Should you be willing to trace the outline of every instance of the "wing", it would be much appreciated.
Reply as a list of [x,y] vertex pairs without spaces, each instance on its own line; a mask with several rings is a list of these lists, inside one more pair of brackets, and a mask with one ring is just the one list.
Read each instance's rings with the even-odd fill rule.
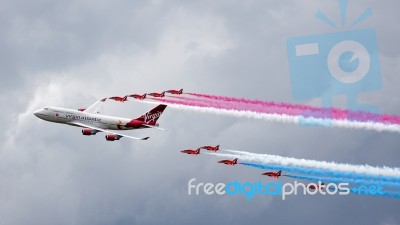
[[92,105],[83,111],[89,113],[101,113],[99,112],[100,110],[100,109],[105,101],[106,101],[106,98],[102,99],[96,102]]
[[167,130],[164,128],[162,128],[155,126],[144,124],[142,125],[150,128],[153,128],[165,131]]
[[109,133],[123,137],[125,137],[137,140],[146,140],[150,138],[148,137],[142,138],[134,137],[122,134],[121,134],[104,129],[88,125],[77,122],[71,122],[70,124],[76,125],[77,126],[91,129],[96,130],[102,132]]

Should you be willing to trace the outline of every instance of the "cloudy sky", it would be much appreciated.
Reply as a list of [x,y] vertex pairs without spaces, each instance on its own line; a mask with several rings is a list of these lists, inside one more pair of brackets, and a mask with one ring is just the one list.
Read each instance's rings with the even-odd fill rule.
[[[215,163],[216,159],[206,155],[192,157],[181,154],[179,150],[198,146],[219,144],[231,149],[345,163],[400,167],[399,134],[332,128],[307,128],[284,124],[167,109],[159,121],[168,131],[149,130],[127,132],[135,136],[152,136],[146,143],[124,139],[117,142],[106,142],[102,134],[89,137],[82,136],[79,128],[49,123],[34,117],[33,111],[48,105],[75,108],[85,107],[102,97],[180,88],[193,92],[297,103],[292,94],[286,46],[287,39],[294,37],[339,32],[314,18],[316,11],[321,10],[336,23],[340,23],[338,2],[321,0],[171,1],[154,0],[150,1],[64,1],[39,1],[3,0],[0,4],[0,24],[2,29],[0,37],[1,109],[0,121],[3,126],[0,136],[2,143],[0,150],[0,224],[241,224],[245,223],[298,224],[372,224],[385,225],[400,224],[400,200],[367,196],[325,197],[293,196],[284,201],[277,197],[258,197],[248,201],[242,196],[187,196],[187,181],[194,177],[200,182],[267,181],[266,177],[260,177],[261,170],[242,167],[225,167]],[[351,21],[358,17],[366,8],[371,7],[374,15],[353,29],[374,28],[377,34],[382,84],[382,90],[360,94],[359,101],[377,105],[382,112],[399,115],[400,53],[397,42],[400,38],[399,13],[400,3],[394,0],[378,1],[349,1],[347,19]],[[150,109],[150,105],[130,102],[122,104],[107,101],[104,113],[133,118]],[[347,98],[339,95],[334,102],[340,107]],[[320,99],[311,99],[300,103],[320,104]]]

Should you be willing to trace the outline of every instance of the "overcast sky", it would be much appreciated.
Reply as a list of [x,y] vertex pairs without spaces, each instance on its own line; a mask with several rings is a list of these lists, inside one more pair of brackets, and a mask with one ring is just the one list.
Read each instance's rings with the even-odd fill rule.
[[[240,166],[226,167],[216,163],[217,159],[206,155],[191,157],[178,152],[183,149],[205,145],[221,144],[224,148],[302,158],[379,166],[400,167],[400,134],[332,128],[307,128],[284,124],[167,109],[158,122],[169,131],[165,132],[157,130],[127,131],[128,135],[152,137],[147,141],[142,142],[125,139],[115,142],[106,142],[102,133],[89,137],[82,136],[79,128],[46,122],[35,117],[32,112],[47,105],[74,108],[86,107],[103,97],[181,88],[193,92],[296,103],[292,95],[286,46],[287,38],[337,32],[314,17],[317,10],[323,11],[336,23],[340,23],[338,1],[309,0],[199,1],[90,1],[39,1],[3,0],[0,4],[0,34],[1,110],[0,122],[3,126],[0,136],[2,143],[0,150],[0,224],[259,224],[370,224],[385,225],[400,224],[400,200],[362,196],[331,197],[315,196],[293,196],[284,202],[278,197],[257,197],[249,201],[242,196],[187,196],[187,182],[194,177],[200,182],[271,181],[259,175],[264,171]],[[376,105],[384,113],[399,114],[400,50],[397,43],[400,38],[399,15],[400,3],[394,0],[380,1],[349,1],[348,18],[351,22],[370,6],[374,15],[353,29],[372,28],[376,30],[383,87],[380,91],[361,94],[360,101]],[[151,105],[131,102],[125,103],[106,102],[104,113],[133,118],[151,108]],[[320,99],[311,99],[301,103],[320,104]],[[338,96],[338,105],[345,100],[345,96]]]

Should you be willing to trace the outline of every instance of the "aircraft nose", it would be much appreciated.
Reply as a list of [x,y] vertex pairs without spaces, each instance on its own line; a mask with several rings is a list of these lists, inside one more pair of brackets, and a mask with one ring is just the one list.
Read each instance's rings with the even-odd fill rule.
[[41,109],[36,111],[33,113],[36,117],[39,117],[39,115],[42,110]]

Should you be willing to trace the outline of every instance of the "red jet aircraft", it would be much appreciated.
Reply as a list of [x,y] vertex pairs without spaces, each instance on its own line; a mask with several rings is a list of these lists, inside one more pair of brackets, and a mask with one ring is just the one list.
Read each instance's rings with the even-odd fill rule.
[[179,89],[181,90],[170,90],[166,91],[167,93],[179,95],[183,93],[183,89]]
[[180,152],[192,155],[196,155],[200,154],[200,148],[196,149],[198,150],[187,149],[189,150],[183,150]]
[[122,97],[116,96],[112,97],[109,97],[109,99],[112,99],[119,102],[123,102],[127,101],[127,97],[129,96],[126,96]]
[[215,152],[219,150],[220,145],[216,145],[215,147],[213,146],[203,146],[199,148],[204,149],[205,149],[209,151],[214,151]]
[[275,178],[279,178],[281,175],[282,170],[281,172],[281,170],[277,172],[268,172],[261,174],[264,175]]
[[137,94],[133,94],[127,96],[129,97],[132,97],[133,98],[142,100],[145,99],[147,94],[146,93],[142,95]]
[[237,162],[238,158],[237,158],[233,160],[224,160],[218,161],[218,163],[222,163],[228,165],[233,165],[237,164]]
[[[97,102],[93,105],[91,107],[98,104],[98,103],[105,102],[107,98],[104,98],[102,99],[98,102]],[[79,108],[78,111],[83,112],[88,109],[84,108]],[[100,108],[98,106],[96,110],[95,109],[96,113],[99,113],[96,111]]]
[[161,92],[163,93],[149,93],[147,94],[153,97],[160,97],[161,98],[165,96],[165,91]]

